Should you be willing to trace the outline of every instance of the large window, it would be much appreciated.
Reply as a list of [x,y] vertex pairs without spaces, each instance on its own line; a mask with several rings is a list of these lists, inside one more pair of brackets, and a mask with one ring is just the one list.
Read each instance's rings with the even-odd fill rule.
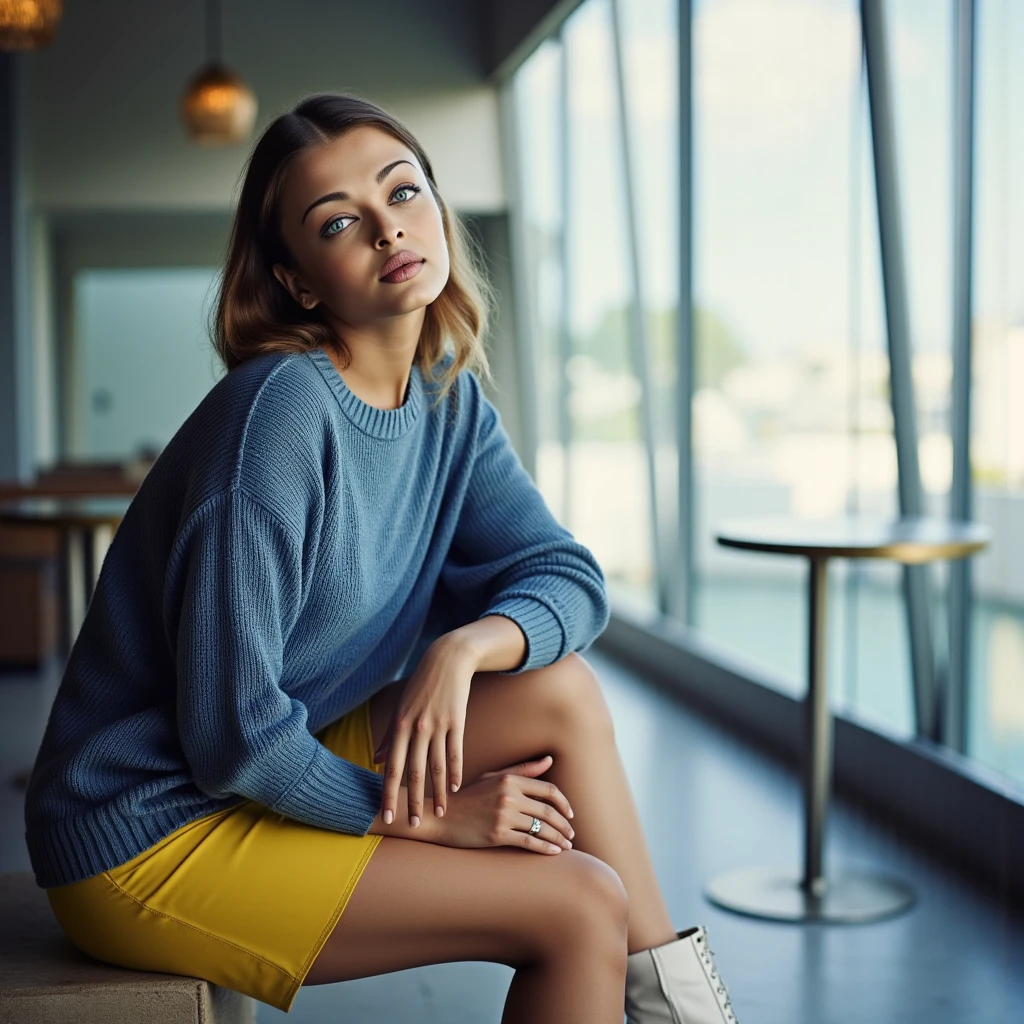
[[[604,565],[613,597],[672,614],[665,587],[687,568],[685,618],[709,645],[758,667],[758,676],[796,697],[805,691],[805,564],[800,560],[729,552],[714,543],[714,526],[735,515],[782,513],[797,519],[899,514],[897,464],[871,119],[858,0],[691,0],[691,106],[680,111],[678,0],[586,0],[513,75],[513,145],[520,188],[516,211],[527,241],[516,282],[525,293],[537,380],[538,484],[557,513]],[[1024,5],[982,0],[978,4],[972,439],[975,518],[992,525],[996,540],[973,570],[967,748],[975,758],[1024,781],[1024,529],[1024,423],[1015,397],[1024,385],[1024,203],[1018,195],[1024,152],[1024,74],[1012,56],[1024,42]],[[890,0],[883,8],[905,278],[917,452],[925,510],[948,516],[952,483],[954,3]],[[914,694],[902,569],[887,562],[831,563],[829,679],[834,704],[907,737],[914,733]],[[692,248],[692,387],[680,390],[680,363],[681,230],[688,230]],[[931,566],[931,622],[940,682],[946,674],[948,566]],[[677,450],[679,403],[686,402],[693,432],[688,451]],[[691,508],[678,508],[680,471],[692,482]],[[679,167],[681,129],[692,139],[690,167]]]
[[[569,529],[595,552],[613,586],[646,597],[652,586],[653,545],[645,449],[640,429],[641,390],[631,348],[630,311],[634,296],[629,273],[630,250],[613,43],[612,9],[608,0],[590,0],[564,23],[560,43],[548,42],[523,66],[514,83],[519,132],[518,160],[527,251],[527,279],[519,281],[532,300],[533,355],[538,371],[539,450],[536,458],[538,485]],[[604,486],[613,477],[616,487]]]
[[[714,544],[713,528],[726,518],[760,512],[813,520],[851,513],[896,515],[896,467],[870,145],[857,6],[854,0],[763,2],[756,0],[704,0],[693,7],[695,379],[693,396],[695,508],[695,625],[703,634],[775,671],[772,677],[793,694],[803,693],[806,678],[804,617],[806,567],[803,560],[735,553]],[[834,698],[909,732],[911,700],[905,620],[901,614],[898,568],[884,563],[851,566],[833,561],[829,676]]]
[[969,677],[968,752],[992,767],[1024,780],[1024,400],[1024,192],[1024,67],[1019,58],[1024,42],[1024,5],[1003,0],[981,0],[978,4],[976,72],[974,291],[971,453],[974,517],[993,528],[992,548],[974,562]]

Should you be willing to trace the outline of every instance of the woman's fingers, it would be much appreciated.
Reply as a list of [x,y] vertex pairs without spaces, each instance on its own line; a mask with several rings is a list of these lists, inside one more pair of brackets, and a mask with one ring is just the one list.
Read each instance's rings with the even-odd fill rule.
[[397,729],[393,733],[387,755],[384,777],[382,804],[384,824],[391,824],[397,817],[397,801],[406,763],[406,756],[409,744],[408,737],[404,729]]
[[571,844],[553,828],[542,821],[541,829],[536,834],[531,834],[532,816],[526,813],[516,815],[517,820],[511,831],[517,844],[531,851],[550,854],[556,854],[565,849],[571,848]]
[[386,760],[388,748],[391,742],[394,724],[394,719],[393,715],[386,729],[385,734],[374,754],[374,760],[376,764]]
[[455,792],[461,787],[463,768],[463,744],[464,728],[461,722],[453,722],[448,733],[447,744],[448,755],[447,766],[447,779],[450,792]]
[[433,736],[417,723],[412,736],[407,761],[408,789],[408,809],[410,826],[418,827],[421,821],[424,798],[425,771],[430,741]]
[[443,818],[446,808],[446,770],[447,766],[446,749],[446,731],[440,728],[433,734],[429,749],[428,767],[430,772],[431,786],[435,816]]
[[519,763],[499,769],[482,773],[479,778],[509,773],[527,776],[533,776],[543,774],[551,766],[545,763],[552,760],[549,754],[542,757],[529,761]]
[[563,838],[571,842],[575,832],[570,822],[549,803],[526,798],[523,812],[531,818],[535,816],[547,825],[551,832],[547,832],[543,827],[540,835],[545,838],[549,838],[556,842]]
[[528,796],[545,802],[553,806],[566,818],[573,818],[573,813],[568,801],[562,792],[554,783],[530,777],[524,777],[521,787],[522,792]]
[[[572,849],[572,842],[555,827],[546,821],[541,814],[533,815],[528,811],[524,811],[522,817],[523,824],[517,823],[514,830],[524,832],[527,840],[539,841],[545,846],[554,846],[560,849]],[[541,827],[531,838],[530,831],[534,816],[541,820]]]

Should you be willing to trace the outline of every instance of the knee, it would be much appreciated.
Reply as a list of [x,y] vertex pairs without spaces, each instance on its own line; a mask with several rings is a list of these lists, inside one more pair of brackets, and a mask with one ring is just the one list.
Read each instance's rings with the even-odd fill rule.
[[606,943],[615,949],[625,940],[628,926],[628,897],[624,886],[617,872],[603,860],[582,851],[568,850],[559,854],[563,876],[558,887],[560,904],[558,917],[569,927],[576,940],[585,935],[600,943]]
[[571,652],[567,656],[539,671],[544,676],[541,687],[549,711],[554,721],[563,732],[573,734],[580,730],[599,733],[610,739],[614,737],[614,723],[597,674],[586,660],[576,652]]

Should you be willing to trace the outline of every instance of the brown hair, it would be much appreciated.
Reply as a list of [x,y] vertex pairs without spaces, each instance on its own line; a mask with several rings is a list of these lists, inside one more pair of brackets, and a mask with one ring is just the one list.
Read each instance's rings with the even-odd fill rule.
[[468,366],[493,383],[483,341],[495,298],[483,268],[483,254],[457,214],[448,208],[437,190],[430,161],[414,136],[396,119],[367,100],[329,91],[306,96],[292,109],[276,118],[263,132],[249,156],[231,232],[212,333],[216,350],[228,371],[252,357],[274,351],[303,352],[325,344],[333,346],[343,360],[351,357],[345,344],[314,310],[305,310],[273,275],[272,267],[278,261],[292,268],[296,264],[280,232],[280,205],[286,172],[299,153],[338,138],[350,129],[365,125],[377,127],[396,138],[415,154],[439,208],[449,254],[450,274],[442,293],[427,306],[414,360],[430,377],[445,355],[445,341],[451,339],[454,357],[447,373],[439,379],[438,403],[444,399],[462,369]]

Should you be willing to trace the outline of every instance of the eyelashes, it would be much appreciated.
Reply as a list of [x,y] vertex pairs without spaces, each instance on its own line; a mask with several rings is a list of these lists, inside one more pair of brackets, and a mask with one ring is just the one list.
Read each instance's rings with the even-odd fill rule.
[[344,230],[343,228],[338,231],[332,231],[331,228],[342,221],[347,220],[354,220],[355,218],[343,215],[334,218],[325,225],[321,232],[321,237],[328,238],[340,233],[340,230]]
[[[421,192],[421,187],[413,184],[406,184],[398,187],[392,195],[402,191],[411,191],[415,194]],[[410,202],[411,198],[408,200],[404,200],[401,202]]]
[[[331,230],[334,226],[343,221],[353,221],[358,219],[351,215],[338,215],[327,222],[322,229],[320,233],[322,238],[331,238],[341,233],[346,229],[343,227],[337,230]],[[407,183],[397,187],[392,194],[392,198],[399,193],[408,191],[412,193],[410,198],[399,201],[402,203],[408,203],[415,199],[416,195],[422,191],[421,187],[415,184]]]

